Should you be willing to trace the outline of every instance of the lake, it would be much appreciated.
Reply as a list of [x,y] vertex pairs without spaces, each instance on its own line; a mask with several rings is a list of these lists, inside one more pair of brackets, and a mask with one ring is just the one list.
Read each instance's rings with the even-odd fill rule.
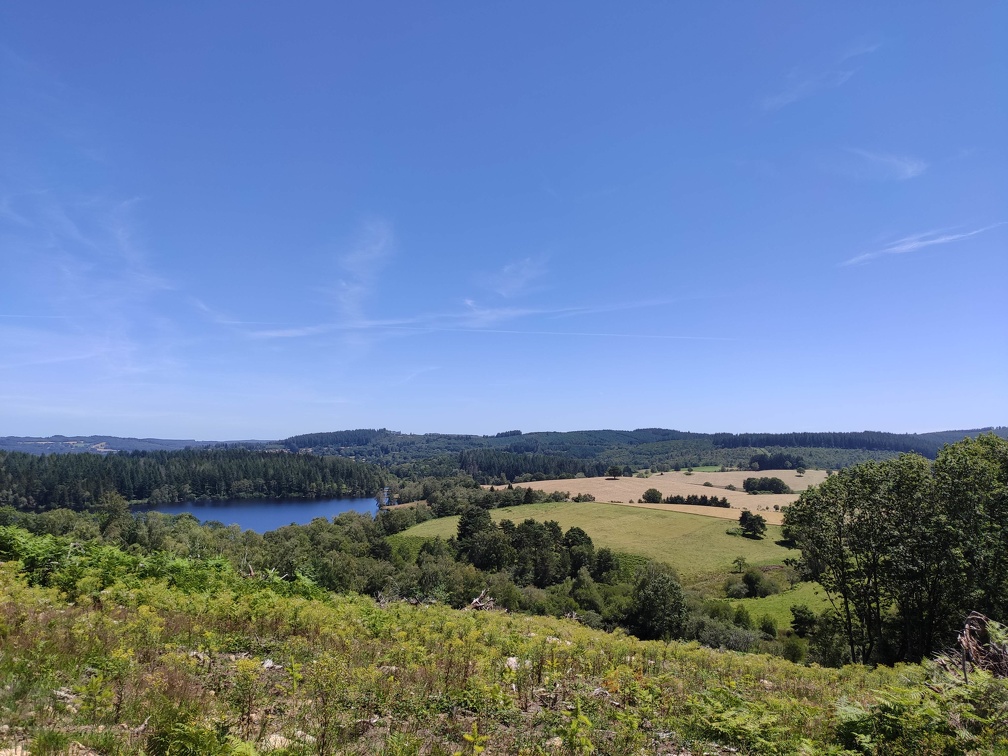
[[152,510],[173,515],[189,512],[202,522],[218,521],[226,525],[237,524],[242,528],[262,533],[290,524],[307,524],[313,519],[321,517],[330,519],[342,513],[352,511],[374,515],[378,512],[376,499],[365,498],[312,500],[291,499],[287,500],[249,499],[241,500],[228,500],[217,502],[190,502],[152,507]]

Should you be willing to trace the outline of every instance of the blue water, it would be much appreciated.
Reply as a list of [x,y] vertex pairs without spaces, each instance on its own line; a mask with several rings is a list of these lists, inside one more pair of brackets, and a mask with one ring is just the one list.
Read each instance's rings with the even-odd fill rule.
[[218,502],[191,502],[153,507],[153,510],[168,514],[191,513],[202,522],[218,521],[226,525],[237,524],[242,528],[262,533],[292,524],[306,524],[317,517],[332,518],[344,512],[352,511],[374,515],[378,512],[375,498],[355,498],[351,499],[302,500],[230,500]]

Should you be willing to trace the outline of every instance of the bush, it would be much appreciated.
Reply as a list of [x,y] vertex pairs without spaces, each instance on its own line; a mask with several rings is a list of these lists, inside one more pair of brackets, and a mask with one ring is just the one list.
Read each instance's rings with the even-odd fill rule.
[[793,618],[791,624],[791,628],[795,635],[801,638],[806,638],[815,630],[817,621],[817,616],[807,605],[791,605],[790,610]]
[[706,646],[744,652],[753,648],[756,644],[758,639],[755,633],[730,623],[719,620],[701,613],[694,613],[688,619],[684,632],[684,638],[694,640]]
[[741,578],[747,589],[747,596],[755,598],[760,598],[775,594],[780,592],[780,586],[773,580],[757,568],[749,568]]
[[759,621],[759,630],[769,639],[774,639],[777,637],[778,631],[776,620],[772,617],[768,615],[763,615]]
[[642,495],[643,502],[654,504],[661,503],[662,499],[662,494],[657,488],[648,488]]
[[790,635],[784,640],[782,654],[785,659],[794,663],[799,664],[804,662],[808,651],[808,642],[796,635]]
[[749,597],[748,589],[739,576],[732,576],[725,582],[725,594],[728,599],[740,599]]

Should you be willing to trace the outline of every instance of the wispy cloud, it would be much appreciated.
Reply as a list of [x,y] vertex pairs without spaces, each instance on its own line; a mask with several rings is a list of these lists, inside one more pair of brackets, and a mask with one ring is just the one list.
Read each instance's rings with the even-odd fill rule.
[[842,63],[848,60],[875,52],[881,47],[881,42],[863,39],[852,44],[838,59],[838,63]]
[[841,264],[847,266],[861,264],[876,258],[889,255],[900,255],[916,251],[927,247],[952,243],[975,236],[1005,224],[1001,222],[969,231],[955,232],[944,230],[937,230],[911,235],[892,242],[879,249],[860,254],[845,261]]
[[391,224],[382,219],[372,219],[364,224],[355,241],[348,250],[339,255],[337,263],[341,274],[336,283],[333,291],[344,316],[352,322],[364,319],[365,303],[374,296],[380,273],[392,254],[394,245],[394,236]]
[[842,173],[853,178],[872,180],[891,180],[902,181],[914,178],[923,174],[929,166],[925,160],[911,156],[872,151],[856,148],[847,148],[846,153],[853,156],[853,160],[847,161],[837,169]]
[[528,294],[534,282],[540,280],[548,271],[546,260],[542,258],[525,257],[511,262],[502,267],[495,277],[493,288],[497,293],[506,298]]
[[764,97],[759,104],[764,113],[775,111],[824,91],[835,89],[845,84],[855,74],[856,69],[849,64],[852,59],[875,52],[881,44],[858,42],[838,57],[833,65],[827,65],[817,70],[810,70],[806,68],[796,68],[789,73],[783,85],[774,94]]
[[[631,303],[589,306],[531,307],[485,307],[470,299],[465,299],[460,310],[436,313],[424,313],[396,319],[369,319],[301,325],[278,325],[274,328],[257,329],[246,333],[249,338],[260,340],[297,339],[322,336],[334,333],[366,335],[376,338],[399,335],[426,333],[462,333],[517,334],[548,336],[606,337],[635,336],[631,334],[569,330],[544,330],[531,325],[525,329],[499,327],[504,325],[593,315],[625,310],[665,306],[676,300],[647,300]],[[719,339],[723,337],[636,334],[642,338],[653,339]]]
[[21,320],[32,323],[33,338],[20,339],[7,332],[18,348],[17,354],[8,353],[12,364],[42,364],[100,358],[108,368],[117,372],[156,369],[163,357],[163,320],[150,301],[160,293],[174,290],[172,284],[156,273],[138,237],[133,216],[136,200],[116,200],[96,195],[66,196],[54,191],[36,191],[10,196],[9,206],[16,206],[16,212],[3,214],[0,224],[10,271],[19,288],[11,291],[6,316],[29,315]]
[[791,72],[783,89],[775,94],[764,98],[761,103],[761,108],[766,112],[778,110],[797,101],[807,98],[821,91],[840,87],[854,75],[854,70],[836,70],[812,74],[797,72]]

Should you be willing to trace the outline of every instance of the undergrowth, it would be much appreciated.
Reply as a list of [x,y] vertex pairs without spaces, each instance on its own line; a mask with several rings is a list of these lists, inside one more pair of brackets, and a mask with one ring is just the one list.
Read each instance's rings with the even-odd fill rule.
[[459,612],[440,605],[378,604],[362,596],[325,594],[310,585],[241,578],[224,563],[135,557],[109,547],[69,549],[68,543],[0,527],[0,607],[0,723],[0,746],[29,746],[32,753],[62,753],[72,746],[103,754],[449,754],[502,753],[530,754],[727,753],[829,753],[914,754],[996,753],[1007,744],[1008,686],[989,675],[973,674],[968,685],[954,684],[935,666],[828,669],[795,665],[776,657],[720,652],[693,644],[643,642],[622,633],[601,633],[570,621],[493,612]]

